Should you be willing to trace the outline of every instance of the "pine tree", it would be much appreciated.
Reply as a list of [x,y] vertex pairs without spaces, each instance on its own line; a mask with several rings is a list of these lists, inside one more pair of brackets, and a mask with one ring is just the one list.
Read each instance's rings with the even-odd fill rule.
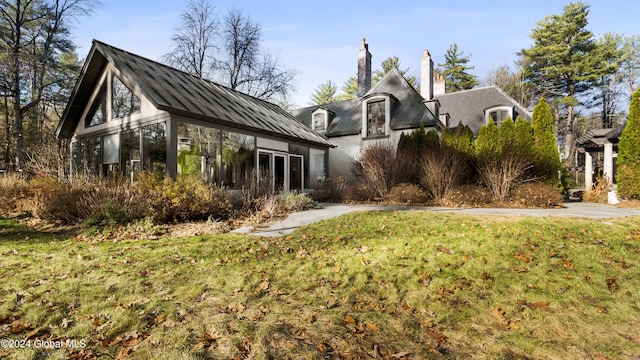
[[544,98],[541,98],[534,109],[532,117],[532,123],[534,142],[534,173],[544,181],[557,183],[558,177],[558,172],[561,167],[558,148],[553,125],[553,118],[548,104]]
[[452,44],[445,54],[445,63],[437,65],[444,68],[443,73],[445,80],[445,84],[446,92],[453,92],[470,89],[477,85],[478,81],[476,76],[468,73],[467,70],[473,70],[474,66],[467,66],[467,64],[470,60],[470,55],[463,57],[464,52],[458,50],[457,44]]
[[618,158],[617,162],[618,168],[617,175],[618,193],[621,197],[633,199],[640,199],[640,88],[633,93],[626,126],[621,135],[618,146]]
[[335,96],[337,90],[337,86],[330,80],[326,82],[319,85],[314,91],[311,96],[311,101],[312,105],[319,105],[331,103],[337,100]]

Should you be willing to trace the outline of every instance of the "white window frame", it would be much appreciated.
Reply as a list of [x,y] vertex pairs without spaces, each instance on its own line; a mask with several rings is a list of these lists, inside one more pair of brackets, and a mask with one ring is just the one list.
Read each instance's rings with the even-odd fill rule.
[[[505,119],[510,117],[513,120],[515,120],[513,115],[514,111],[513,107],[509,106],[495,106],[497,107],[492,107],[485,110],[485,124],[486,126],[489,122],[490,117],[491,118],[491,112],[507,111],[507,117],[505,117]],[[504,119],[501,120],[494,118],[494,123],[495,121],[496,126],[500,126],[500,125]]]
[[[258,147],[257,152],[257,165],[256,169],[260,169],[260,154],[265,154],[269,156],[270,187],[271,191],[275,191],[275,158],[279,157],[283,158],[284,162],[284,168],[283,189],[284,193],[289,192],[289,154],[283,152],[263,149]],[[258,177],[257,181],[259,182],[261,178],[259,171],[256,171]]]
[[[362,138],[378,138],[384,136],[389,136],[390,132],[389,124],[391,117],[391,100],[390,96],[386,95],[376,95],[369,98],[362,102]],[[371,103],[380,101],[384,101],[385,107],[385,115],[384,134],[380,134],[368,135],[368,104]]]
[[[326,130],[328,126],[328,111],[324,109],[316,109],[312,114],[311,124],[311,128],[315,131],[320,131],[318,132],[326,131]],[[315,122],[315,118],[317,114],[323,115],[324,123],[324,128],[320,129],[316,129]]]

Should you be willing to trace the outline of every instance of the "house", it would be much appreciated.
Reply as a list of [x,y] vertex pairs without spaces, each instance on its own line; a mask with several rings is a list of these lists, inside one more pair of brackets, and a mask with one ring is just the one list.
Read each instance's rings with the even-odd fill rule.
[[424,52],[421,62],[420,92],[413,88],[396,69],[389,72],[372,87],[371,82],[371,62],[372,56],[364,38],[358,54],[358,98],[293,110],[292,114],[302,123],[330,140],[337,147],[329,149],[329,176],[334,177],[341,176],[351,178],[351,165],[358,157],[361,151],[371,144],[382,141],[389,141],[396,146],[403,133],[409,133],[423,126],[426,131],[433,130],[440,132],[446,127],[453,129],[462,124],[468,125],[477,135],[482,125],[487,124],[491,116],[498,124],[507,118],[516,119],[519,115],[530,121],[532,114],[496,86],[490,86],[447,94],[443,76],[434,76],[434,64],[428,51]]
[[174,177],[180,174],[198,174],[224,187],[240,188],[253,181],[268,181],[272,189],[299,190],[315,186],[314,180],[325,176],[327,169],[328,150],[334,146],[329,140],[298,121],[280,107],[159,63],[95,40],[56,131],[57,137],[71,140],[72,154],[72,173],[103,177],[116,175],[131,178],[141,171],[150,171]]

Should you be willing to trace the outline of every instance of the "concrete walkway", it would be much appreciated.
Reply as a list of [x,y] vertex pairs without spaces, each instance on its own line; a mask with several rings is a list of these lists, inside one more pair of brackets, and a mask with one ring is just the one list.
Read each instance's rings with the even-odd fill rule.
[[550,216],[572,217],[601,219],[634,216],[640,216],[640,210],[623,208],[602,204],[585,202],[564,203],[564,208],[544,209],[498,208],[459,208],[437,207],[421,207],[378,205],[359,205],[326,203],[321,204],[322,208],[293,213],[286,218],[260,225],[237,228],[231,233],[247,234],[270,237],[280,237],[291,233],[299,227],[308,225],[315,222],[340,216],[351,212],[362,211],[401,210],[411,210],[476,215],[530,216],[535,216],[539,217]]

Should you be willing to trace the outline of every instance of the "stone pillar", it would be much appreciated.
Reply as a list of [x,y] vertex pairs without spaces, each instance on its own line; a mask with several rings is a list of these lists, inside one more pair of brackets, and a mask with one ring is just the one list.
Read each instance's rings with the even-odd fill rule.
[[607,142],[604,146],[604,164],[603,175],[607,182],[607,185],[613,185],[613,144]]
[[585,151],[585,191],[589,191],[592,190],[593,186],[593,160],[591,155],[589,152]]

